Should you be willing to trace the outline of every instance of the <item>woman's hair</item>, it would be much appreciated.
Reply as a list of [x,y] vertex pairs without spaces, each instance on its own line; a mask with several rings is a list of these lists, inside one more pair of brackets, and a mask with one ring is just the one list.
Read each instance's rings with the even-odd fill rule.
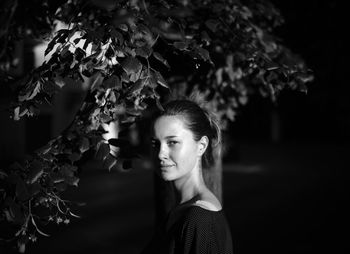
[[164,105],[163,110],[156,114],[155,120],[162,116],[180,116],[184,119],[185,125],[193,134],[195,141],[199,141],[203,136],[207,136],[209,140],[208,146],[205,152],[202,157],[203,167],[208,168],[206,167],[212,166],[214,162],[214,158],[213,151],[216,146],[221,142],[221,131],[215,116],[211,114],[197,103],[193,101],[186,99],[176,99],[178,100],[173,100]]

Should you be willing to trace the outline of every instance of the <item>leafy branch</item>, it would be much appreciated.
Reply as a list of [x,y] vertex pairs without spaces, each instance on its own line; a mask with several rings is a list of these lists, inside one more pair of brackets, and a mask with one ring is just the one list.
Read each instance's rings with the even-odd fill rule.
[[36,241],[36,234],[48,235],[41,230],[42,226],[51,222],[68,224],[72,218],[79,217],[72,212],[71,202],[61,199],[61,193],[71,186],[77,187],[79,182],[79,161],[92,150],[109,170],[129,167],[128,158],[123,158],[122,152],[129,145],[122,138],[113,141],[120,151],[116,158],[110,155],[108,142],[102,138],[104,124],[117,121],[121,129],[127,129],[141,117],[148,108],[161,103],[169,89],[184,94],[199,91],[208,102],[207,106],[219,115],[223,127],[233,120],[239,107],[246,104],[252,93],[256,92],[275,100],[279,92],[287,88],[306,92],[306,83],[312,80],[312,76],[303,61],[280,43],[278,38],[272,34],[274,28],[283,22],[279,12],[266,1],[247,1],[245,5],[236,0],[204,1],[112,1],[105,6],[95,1],[71,0],[62,2],[51,8],[49,2],[44,2],[50,28],[56,19],[69,23],[68,27],[55,32],[44,53],[48,59],[38,68],[33,70],[25,77],[16,82],[16,98],[10,108],[14,120],[39,114],[40,104],[51,102],[55,94],[71,81],[88,85],[84,102],[71,124],[60,135],[32,154],[22,163],[17,162],[0,170],[0,181],[6,186],[0,189],[1,211],[0,218],[21,228],[14,234],[20,250],[24,252],[27,241]]

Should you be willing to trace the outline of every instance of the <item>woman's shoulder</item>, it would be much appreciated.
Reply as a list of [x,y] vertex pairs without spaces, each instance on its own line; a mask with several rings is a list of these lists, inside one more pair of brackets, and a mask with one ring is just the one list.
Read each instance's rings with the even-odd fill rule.
[[202,200],[202,199],[194,202],[192,206],[196,206],[204,209],[205,210],[211,211],[213,212],[217,212],[222,210],[222,207],[220,203],[217,203],[206,200]]
[[184,212],[183,217],[185,223],[195,224],[206,227],[209,224],[219,224],[226,223],[226,221],[222,205],[212,192],[208,191],[200,193],[191,203],[190,202],[187,206]]
[[210,190],[208,190],[201,192],[198,196],[198,197],[193,203],[194,206],[198,206],[204,209],[211,211],[218,211],[222,210],[222,206],[220,201],[217,198]]
[[173,222],[176,221],[180,224],[186,223],[195,224],[201,224],[203,225],[208,223],[212,223],[218,218],[223,216],[223,209],[219,200],[209,191],[207,192],[202,192],[198,195],[188,202],[181,204],[176,208],[172,211],[171,216]]

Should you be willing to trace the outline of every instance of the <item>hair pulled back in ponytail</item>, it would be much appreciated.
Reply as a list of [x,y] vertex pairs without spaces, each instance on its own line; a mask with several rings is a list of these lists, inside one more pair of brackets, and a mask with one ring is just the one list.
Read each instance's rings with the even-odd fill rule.
[[183,117],[186,126],[193,134],[195,141],[199,141],[203,136],[207,136],[209,140],[208,146],[202,158],[202,163],[205,168],[212,166],[214,162],[214,156],[213,152],[215,147],[221,143],[221,131],[219,125],[215,116],[203,107],[200,106],[199,103],[186,99],[177,99],[169,102],[164,106],[164,110],[158,113],[156,118],[163,116],[179,116]]

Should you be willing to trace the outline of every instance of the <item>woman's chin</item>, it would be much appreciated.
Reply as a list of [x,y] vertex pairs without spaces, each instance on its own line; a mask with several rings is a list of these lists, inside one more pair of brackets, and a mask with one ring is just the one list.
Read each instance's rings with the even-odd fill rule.
[[157,176],[158,176],[165,181],[171,181],[173,180],[167,172],[162,172],[161,170],[157,170],[155,171]]
[[164,181],[172,181],[173,180],[171,176],[172,175],[170,175],[166,172],[161,172],[161,176]]

